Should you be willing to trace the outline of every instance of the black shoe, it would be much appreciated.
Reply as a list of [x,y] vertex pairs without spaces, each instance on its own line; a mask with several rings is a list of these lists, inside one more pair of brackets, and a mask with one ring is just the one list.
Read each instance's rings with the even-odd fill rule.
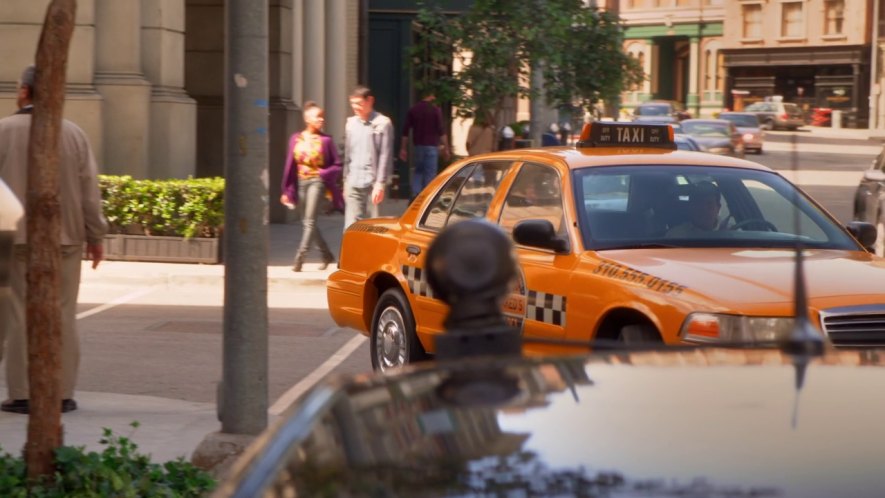
[[28,414],[29,412],[29,403],[27,399],[9,399],[0,403],[0,410],[11,413]]
[[[12,413],[27,414],[29,413],[29,400],[23,399],[14,400],[10,399],[3,402],[0,406],[0,410]],[[61,403],[61,412],[65,413],[73,411],[78,408],[76,401],[73,399],[63,399]]]

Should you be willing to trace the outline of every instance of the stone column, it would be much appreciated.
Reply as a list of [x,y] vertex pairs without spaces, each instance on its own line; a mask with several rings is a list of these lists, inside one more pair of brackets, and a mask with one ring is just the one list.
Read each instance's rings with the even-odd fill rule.
[[[269,123],[268,186],[270,222],[284,222],[289,211],[279,201],[281,191],[280,187],[288,141],[291,134],[295,132],[300,117],[292,100],[293,86],[293,51],[296,46],[293,41],[293,0],[271,0],[269,6],[270,27],[269,50]],[[307,3],[322,3],[311,1]]]
[[[325,81],[326,73],[325,69],[327,58],[325,29],[326,23],[326,2],[321,2],[306,0],[303,7],[304,19],[301,42],[303,53],[303,65],[302,69],[303,87],[303,101],[311,100],[325,106]],[[298,102],[299,106],[303,105],[304,101]]]
[[294,102],[299,103],[303,102],[304,98],[304,84],[303,80],[304,68],[304,45],[302,36],[304,25],[304,4],[305,0],[293,0],[293,13],[292,24],[294,31],[292,38],[292,75],[293,83],[292,98]]
[[188,96],[184,89],[185,0],[142,0],[141,56],[144,74],[152,86],[150,100],[149,124],[148,173],[151,178],[183,178],[196,175],[196,122],[197,112],[196,101]]
[[347,0],[328,0],[327,5],[327,21],[325,42],[326,48],[325,74],[326,88],[324,99],[326,124],[325,129],[328,134],[332,135],[337,144],[343,142],[345,120],[351,113],[349,106],[348,97],[350,89],[347,88],[347,64],[346,39],[341,30],[347,26]]
[[659,48],[652,38],[647,41],[646,52],[646,66],[645,70],[649,80],[646,83],[646,87],[649,98],[653,98],[658,90],[659,66]]
[[700,60],[700,45],[698,37],[690,37],[689,64],[689,91],[687,97],[686,107],[692,109],[693,117],[697,118],[701,117],[701,108],[700,103],[701,99],[698,91]]
[[[102,131],[101,97],[93,85],[93,75],[95,64],[95,0],[79,0],[75,21],[75,27],[69,51],[64,116],[79,125],[87,134],[101,169],[103,140]],[[0,58],[3,62],[0,66],[0,116],[6,116],[16,111],[16,93],[17,83],[24,68],[33,63],[49,0],[37,0],[10,2],[6,0],[0,10]]]
[[142,75],[141,54],[141,0],[95,0],[95,20],[96,30],[95,49],[96,59],[95,86],[104,99],[102,115],[105,126],[104,159],[106,172],[114,174],[129,174],[138,178],[148,177],[148,159],[151,85]]

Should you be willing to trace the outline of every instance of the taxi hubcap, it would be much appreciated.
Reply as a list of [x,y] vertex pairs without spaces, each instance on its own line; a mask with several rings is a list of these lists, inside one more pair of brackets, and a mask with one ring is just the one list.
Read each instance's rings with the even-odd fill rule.
[[405,364],[405,355],[406,347],[405,328],[404,321],[400,312],[394,308],[388,308],[384,310],[379,319],[376,347],[378,362],[382,370],[398,366]]

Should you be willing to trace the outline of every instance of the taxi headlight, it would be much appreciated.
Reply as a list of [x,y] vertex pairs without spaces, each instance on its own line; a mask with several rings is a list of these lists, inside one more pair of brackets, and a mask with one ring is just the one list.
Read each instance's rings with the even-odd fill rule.
[[753,134],[751,133],[745,133],[743,136],[743,140],[746,142],[752,142],[754,139],[755,138]]
[[708,149],[708,152],[716,154],[725,154],[729,152],[730,152],[730,148],[726,147],[712,147]]
[[732,342],[745,343],[774,342],[786,338],[792,331],[794,324],[794,317],[760,317],[707,313],[693,313],[684,321],[680,334],[685,341],[706,343],[717,342]]

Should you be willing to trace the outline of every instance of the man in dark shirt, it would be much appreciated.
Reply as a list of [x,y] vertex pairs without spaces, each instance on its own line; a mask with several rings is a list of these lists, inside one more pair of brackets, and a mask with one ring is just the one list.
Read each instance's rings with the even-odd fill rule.
[[407,148],[411,131],[413,144],[413,166],[411,178],[411,195],[412,199],[427,186],[437,173],[439,155],[442,154],[443,159],[448,160],[450,151],[444,126],[441,110],[433,104],[436,96],[431,93],[426,95],[418,102],[409,109],[403,128],[399,158],[406,162],[408,158]]

